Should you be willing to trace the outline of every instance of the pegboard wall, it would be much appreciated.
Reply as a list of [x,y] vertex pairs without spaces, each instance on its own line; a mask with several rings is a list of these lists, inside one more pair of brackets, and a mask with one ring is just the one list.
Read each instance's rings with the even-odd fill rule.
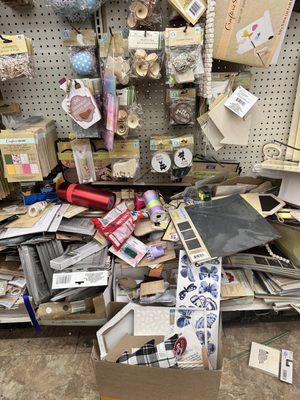
[[[65,136],[71,131],[71,121],[61,108],[63,93],[60,89],[58,82],[61,77],[66,75],[70,76],[69,62],[66,50],[62,45],[62,37],[64,29],[70,29],[68,22],[53,12],[52,8],[45,5],[45,1],[35,0],[35,7],[27,10],[16,11],[0,3],[0,33],[7,34],[14,34],[23,33],[32,38],[35,52],[35,60],[36,76],[32,79],[21,79],[5,82],[0,82],[0,89],[6,100],[15,100],[21,104],[24,117],[35,115],[42,115],[54,118],[57,122],[59,136]],[[282,141],[287,142],[291,121],[299,67],[300,19],[299,14],[293,13],[281,53],[278,65],[267,69],[259,69],[249,68],[253,74],[253,79],[251,91],[259,98],[258,108],[251,131],[248,147],[227,146],[216,154],[219,159],[240,161],[244,174],[252,169],[253,164],[261,161],[263,144],[275,138]],[[169,127],[165,103],[165,92],[164,77],[160,81],[138,84],[138,101],[142,104],[144,113],[144,124],[139,134],[141,141],[141,165],[143,174],[149,169],[150,162],[149,137],[153,134],[179,134],[194,132],[197,145],[196,151],[200,154],[205,154],[205,145],[201,131],[197,125],[194,129],[178,127]],[[113,30],[123,30],[126,25],[127,9],[127,3],[123,0],[107,0],[104,12],[96,15],[96,28],[98,35],[107,31],[109,27]],[[151,174],[151,180],[157,180],[157,176]],[[87,25],[75,27],[89,27]]]
[[[66,49],[62,44],[64,29],[71,29],[68,21],[55,14],[51,7],[46,5],[47,2],[42,0],[35,0],[33,8],[13,9],[0,2],[0,34],[24,34],[33,40],[35,75],[33,79],[17,79],[4,82],[0,82],[0,89],[5,100],[16,100],[21,106],[24,118],[34,115],[41,115],[52,118],[57,122],[58,132],[62,137],[71,131],[71,120],[61,108],[61,103],[64,97],[64,93],[59,86],[59,81],[61,77],[71,75],[70,65]],[[89,22],[79,27],[91,27],[91,23]]]

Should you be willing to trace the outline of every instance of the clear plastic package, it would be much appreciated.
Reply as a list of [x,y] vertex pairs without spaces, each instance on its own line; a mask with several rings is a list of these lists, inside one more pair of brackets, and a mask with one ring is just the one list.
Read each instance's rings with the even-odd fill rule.
[[134,103],[127,107],[119,107],[118,117],[117,134],[118,135],[124,138],[126,138],[127,137],[130,130],[135,130],[141,127],[142,119],[142,113],[143,115],[142,107],[140,104]]
[[170,125],[194,125],[196,120],[195,121],[196,107],[196,89],[190,88],[192,89],[167,89],[167,103],[169,111],[169,119]]
[[135,29],[143,27],[146,28],[156,27],[162,25],[162,12],[161,7],[160,0],[129,0],[129,11],[127,20],[127,24],[130,29]]
[[34,52],[31,39],[27,38],[23,35],[0,35],[0,81],[4,81],[23,77],[28,78],[32,78],[34,73],[33,64],[33,56]]
[[96,176],[94,164],[92,151],[90,141],[87,139],[76,140],[72,141],[71,146],[72,144],[73,155],[76,167],[78,178],[80,184],[85,183],[90,183],[96,181]]
[[123,180],[132,179],[136,177],[138,173],[139,169],[139,159],[133,158],[131,159],[126,159],[128,160],[121,159],[112,161],[112,176],[117,180]]
[[112,170],[112,175],[113,179],[118,180],[128,180],[133,179],[137,176],[140,166],[140,143],[138,139],[128,139],[130,140],[115,141],[115,145],[113,150],[109,152],[110,157],[112,162],[111,166]]
[[198,27],[167,28],[165,37],[166,43],[166,68],[167,84],[171,85],[191,83],[198,83],[204,73],[204,70],[202,56],[203,32],[202,27],[196,26]]
[[17,54],[9,56],[0,56],[0,81],[4,81],[22,77],[29,78],[33,78],[33,67],[32,62],[28,54]]
[[47,0],[47,3],[58,13],[69,20],[71,22],[83,22],[92,16],[105,2],[105,0]]
[[130,77],[130,66],[128,56],[127,44],[127,40],[123,36],[123,32],[117,31],[103,34],[100,40],[100,60],[101,70],[106,72],[108,71],[116,77],[117,84],[122,85],[128,85]]
[[63,43],[64,47],[66,47],[72,69],[75,75],[80,77],[87,76],[97,76],[96,44],[97,45],[95,30],[91,29],[84,29],[78,33],[78,31],[73,30],[65,29],[63,33]]
[[164,53],[163,48],[163,32],[153,31],[155,32],[143,31],[130,31],[128,39],[128,47],[130,55],[131,73],[131,78],[146,79],[152,79],[156,80],[161,78]]

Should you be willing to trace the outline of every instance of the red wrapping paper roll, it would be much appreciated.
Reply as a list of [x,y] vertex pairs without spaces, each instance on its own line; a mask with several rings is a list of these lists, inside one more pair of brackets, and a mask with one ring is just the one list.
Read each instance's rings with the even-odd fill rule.
[[85,207],[103,211],[109,211],[113,208],[116,199],[115,194],[109,191],[99,189],[97,187],[80,184],[71,184],[64,182],[59,187],[57,190],[57,194],[60,199],[70,203]]

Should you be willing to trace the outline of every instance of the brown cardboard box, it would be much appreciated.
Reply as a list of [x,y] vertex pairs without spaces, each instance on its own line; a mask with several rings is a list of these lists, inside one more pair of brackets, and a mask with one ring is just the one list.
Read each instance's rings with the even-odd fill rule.
[[258,67],[266,67],[276,64],[295,0],[216,0],[214,52],[213,54],[214,58]]
[[192,369],[188,370],[155,368],[139,366],[132,366],[114,363],[106,361],[101,361],[100,354],[97,342],[95,341],[91,357],[94,369],[96,382],[99,392],[103,396],[116,398],[120,400],[164,400],[168,399],[177,400],[193,400],[198,398],[202,400],[217,400],[222,372],[222,355],[221,346],[219,346],[219,353],[218,370],[209,371]]

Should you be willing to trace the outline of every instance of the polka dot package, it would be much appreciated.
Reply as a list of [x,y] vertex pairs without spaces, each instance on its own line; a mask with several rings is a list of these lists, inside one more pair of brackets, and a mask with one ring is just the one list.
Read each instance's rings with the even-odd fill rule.
[[73,30],[65,30],[63,34],[64,38],[63,42],[65,47],[66,47],[74,77],[92,77],[97,76],[97,70],[96,47],[96,37],[95,32],[91,29],[85,29],[78,33]]
[[71,57],[71,65],[72,69],[76,75],[83,76],[90,76],[94,75],[97,71],[96,70],[96,61],[95,54],[93,50],[94,49],[79,49],[81,50],[75,52]]

